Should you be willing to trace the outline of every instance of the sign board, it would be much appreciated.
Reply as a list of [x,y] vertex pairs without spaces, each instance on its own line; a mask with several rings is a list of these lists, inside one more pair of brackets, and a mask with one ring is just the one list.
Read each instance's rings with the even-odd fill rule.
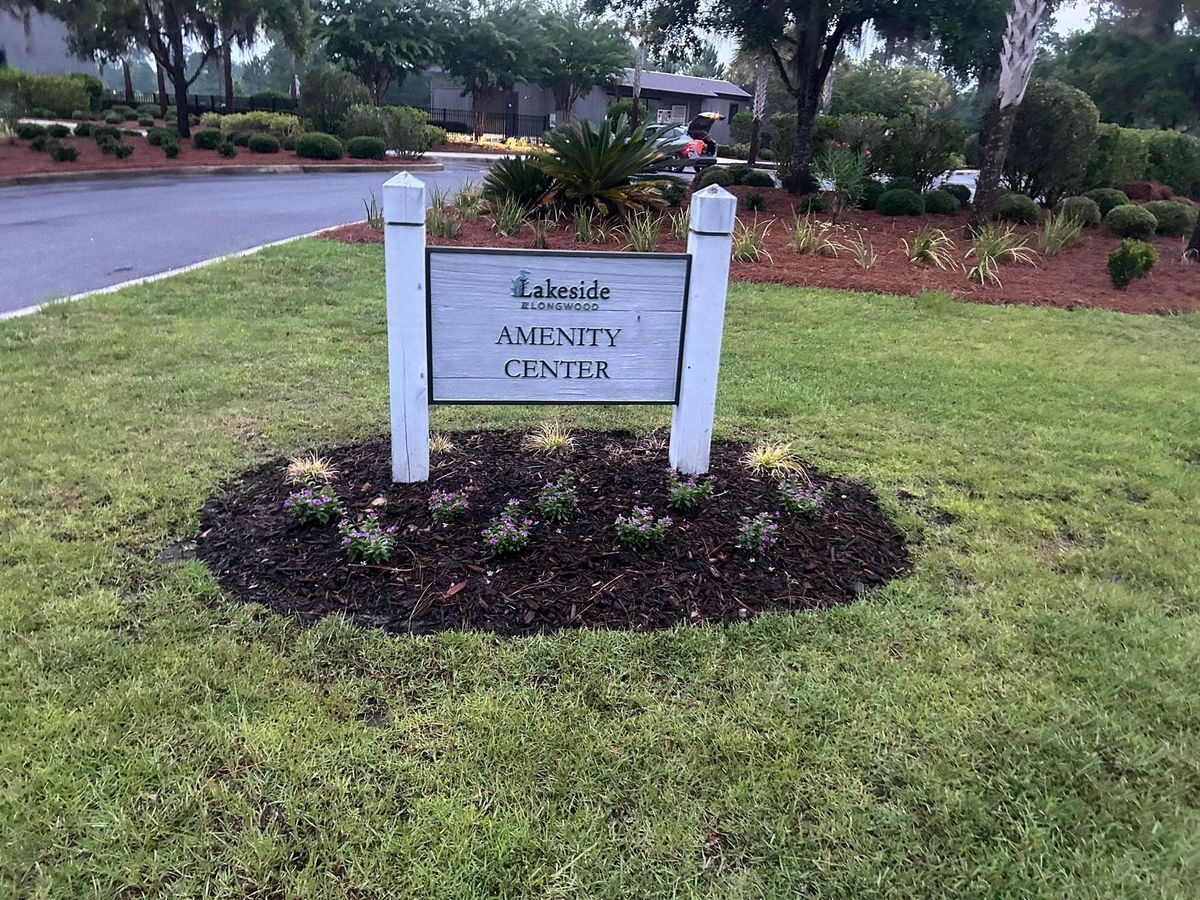
[[692,257],[683,254],[518,250],[438,247],[426,249],[429,403],[578,403],[674,404],[678,397]]

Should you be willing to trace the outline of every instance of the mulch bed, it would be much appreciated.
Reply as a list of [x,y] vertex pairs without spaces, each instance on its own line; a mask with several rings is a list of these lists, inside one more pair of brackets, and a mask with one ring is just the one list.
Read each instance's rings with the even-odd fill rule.
[[272,154],[255,153],[239,146],[237,156],[231,158],[223,157],[215,150],[196,149],[189,139],[182,142],[180,152],[174,159],[166,157],[161,147],[151,146],[144,136],[122,136],[121,141],[133,147],[133,153],[124,159],[102,153],[92,137],[66,137],[59,142],[75,147],[79,154],[75,162],[55,162],[48,153],[31,150],[28,141],[18,141],[14,144],[0,139],[0,177],[45,173],[67,173],[89,171],[129,169],[174,169],[197,166],[215,166],[228,167],[272,165],[303,165],[308,166],[356,164],[375,165],[382,170],[395,169],[400,160],[376,161],[345,158],[334,161],[301,159],[292,152],[282,151]]
[[[960,261],[970,245],[961,237],[968,213],[964,211],[951,216],[887,217],[869,211],[844,215],[837,228],[842,244],[860,236],[873,246],[880,259],[871,270],[862,269],[848,250],[830,258],[797,253],[789,247],[795,198],[782,189],[730,187],[735,195],[761,194],[767,208],[756,214],[739,205],[739,217],[746,222],[771,223],[765,245],[772,258],[758,263],[731,263],[732,280],[832,288],[884,294],[915,296],[925,290],[947,291],[960,300],[992,304],[1012,304],[1066,308],[1095,307],[1127,313],[1169,314],[1200,310],[1200,266],[1182,263],[1186,238],[1158,237],[1152,240],[1159,250],[1160,260],[1151,272],[1122,291],[1113,288],[1106,270],[1107,255],[1119,246],[1121,240],[1100,229],[1085,229],[1081,243],[1056,257],[1039,256],[1035,265],[1007,265],[1000,270],[1001,285],[980,285],[968,279],[965,270],[941,270],[931,265],[914,265],[907,260],[902,240],[910,241],[923,226],[941,228],[955,241]],[[428,238],[430,245],[448,245],[529,248],[532,242],[532,232],[509,238],[496,236],[485,219],[465,223],[457,239]],[[325,237],[351,243],[378,243],[384,235],[363,223],[325,232]],[[547,235],[550,249],[580,249],[567,221]],[[664,228],[658,250],[665,252],[684,252],[687,243]],[[1017,231],[1028,236],[1030,245],[1037,247],[1037,227],[1017,225]],[[589,250],[623,250],[624,240],[604,245],[590,245]],[[828,221],[828,215],[814,215],[817,220]]]
[[[910,561],[903,538],[885,518],[868,488],[808,470],[813,482],[830,488],[828,501],[813,520],[781,513],[779,544],[767,559],[755,559],[735,546],[739,516],[780,509],[775,478],[754,477],[739,461],[747,447],[733,442],[714,443],[711,472],[718,492],[694,513],[671,513],[675,523],[659,546],[639,554],[617,542],[613,519],[636,505],[650,505],[659,516],[666,513],[667,450],[662,437],[639,438],[626,432],[577,434],[574,452],[552,459],[521,449],[522,436],[507,431],[453,435],[457,448],[434,457],[431,483],[392,485],[389,441],[380,439],[327,452],[339,472],[334,484],[347,514],[355,518],[370,510],[400,529],[390,561],[379,566],[348,563],[336,526],[301,526],[285,510],[284,460],[267,463],[224,489],[203,508],[197,553],[233,595],[309,622],[333,613],[393,632],[422,633],[471,628],[514,636],[571,628],[656,629],[683,623],[728,623],[768,612],[833,607],[906,572]],[[563,526],[536,525],[530,547],[510,557],[488,558],[479,533],[510,497],[521,498],[530,510],[542,485],[567,471],[577,480],[578,510]],[[466,490],[471,505],[465,517],[448,526],[433,526],[427,508],[430,490]]]

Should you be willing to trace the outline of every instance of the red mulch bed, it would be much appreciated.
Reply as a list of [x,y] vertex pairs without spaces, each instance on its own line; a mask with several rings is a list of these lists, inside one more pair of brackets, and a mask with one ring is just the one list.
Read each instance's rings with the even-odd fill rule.
[[[795,198],[782,190],[739,187],[729,189],[743,199],[748,194],[761,194],[768,205],[756,215],[760,223],[772,220],[766,246],[773,259],[759,263],[731,263],[732,280],[843,289],[897,295],[915,295],[924,290],[948,291],[961,300],[984,303],[1048,306],[1063,308],[1096,307],[1127,313],[1169,314],[1200,310],[1200,266],[1183,264],[1181,257],[1187,238],[1154,238],[1161,257],[1153,271],[1121,292],[1112,287],[1106,268],[1107,256],[1121,241],[1100,229],[1086,229],[1080,244],[1056,257],[1039,256],[1035,265],[1007,265],[1000,270],[1001,285],[979,285],[968,279],[965,270],[947,271],[908,262],[901,241],[911,239],[926,224],[945,230],[956,242],[960,259],[969,247],[961,234],[968,214],[964,211],[952,216],[886,217],[870,211],[844,215],[839,227],[843,244],[861,232],[880,257],[872,270],[859,268],[852,253],[844,250],[836,257],[821,257],[793,252],[789,241]],[[450,240],[429,237],[429,244],[526,248],[531,246],[531,233],[508,239],[492,232],[486,219],[465,223],[458,239]],[[384,236],[363,223],[325,232],[327,238],[353,243],[379,243]],[[551,249],[580,249],[566,220],[547,237]],[[659,249],[665,252],[684,252],[687,242],[672,237],[665,227]],[[1017,226],[1036,248],[1036,227]],[[740,219],[753,222],[756,214],[739,208]],[[621,241],[592,249],[622,250]],[[828,222],[824,214],[813,217]]]
[[378,161],[349,159],[330,161],[302,159],[287,151],[271,154],[254,153],[240,146],[236,157],[230,158],[222,157],[217,151],[196,149],[189,140],[182,142],[179,155],[173,159],[167,158],[160,147],[151,146],[143,136],[124,136],[120,139],[134,148],[133,153],[124,159],[102,153],[92,138],[67,137],[59,141],[76,148],[80,154],[75,162],[54,162],[47,153],[30,150],[28,141],[17,141],[15,145],[0,140],[0,176],[14,176],[41,173],[62,173],[87,171],[149,168],[166,169],[195,166],[302,165],[373,164],[383,169],[395,168],[397,160]]
[[[457,449],[435,456],[431,483],[392,485],[387,439],[327,451],[338,472],[334,485],[346,512],[354,518],[374,509],[384,524],[400,527],[390,560],[380,566],[348,563],[337,526],[302,526],[285,509],[284,460],[276,460],[252,471],[210,500],[202,512],[197,554],[233,595],[309,622],[332,613],[394,632],[419,633],[466,628],[515,635],[579,628],[655,629],[680,624],[737,622],[764,612],[825,608],[849,602],[905,572],[910,561],[903,538],[885,518],[868,488],[809,470],[814,483],[829,489],[826,503],[813,518],[781,514],[778,544],[767,558],[755,558],[735,546],[739,516],[780,509],[776,479],[755,477],[739,462],[746,446],[727,441],[714,444],[712,470],[717,493],[693,513],[671,513],[675,523],[660,544],[638,553],[617,543],[613,518],[636,505],[650,505],[658,516],[666,513],[666,441],[623,433],[578,434],[575,451],[563,458],[546,458],[521,449],[522,436],[507,431],[454,435]],[[516,555],[488,558],[479,533],[511,496],[522,499],[530,510],[541,486],[566,471],[576,477],[578,505],[573,518],[559,526],[536,524],[530,545]],[[447,526],[434,526],[426,507],[431,489],[467,491],[470,506],[463,518]]]

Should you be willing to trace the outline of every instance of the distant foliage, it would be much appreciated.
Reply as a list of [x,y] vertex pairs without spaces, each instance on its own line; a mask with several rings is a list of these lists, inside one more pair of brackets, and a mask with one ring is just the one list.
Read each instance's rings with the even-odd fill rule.
[[345,118],[352,105],[368,103],[369,98],[366,90],[355,76],[343,70],[330,67],[322,67],[310,70],[301,77],[301,81],[298,110],[301,117],[310,121],[315,131],[333,134],[340,134]]
[[1096,203],[1102,217],[1106,216],[1114,207],[1131,203],[1128,196],[1124,192],[1114,188],[1098,188],[1087,191],[1084,196]]
[[1076,193],[1083,188],[1084,174],[1098,130],[1099,114],[1095,105],[1084,92],[1057,81],[1035,79],[1030,85],[1016,115],[1011,142],[1005,163],[1004,174],[1010,188],[1053,205],[1063,197]]
[[913,179],[920,189],[927,189],[934,179],[953,167],[960,156],[967,133],[961,123],[947,115],[925,114],[916,116],[908,116],[891,121],[889,130],[875,154],[876,163],[880,171],[893,177],[904,176]]

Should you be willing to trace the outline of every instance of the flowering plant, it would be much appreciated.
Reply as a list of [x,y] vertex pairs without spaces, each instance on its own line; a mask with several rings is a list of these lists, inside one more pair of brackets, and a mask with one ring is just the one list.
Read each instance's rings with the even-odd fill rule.
[[616,517],[615,524],[619,540],[634,550],[645,550],[662,539],[673,522],[669,515],[656,519],[650,507],[635,507],[628,515]]
[[340,527],[342,538],[342,545],[351,561],[358,561],[370,563],[381,563],[389,558],[394,545],[394,535],[397,530],[395,525],[384,527],[375,513],[368,513],[359,521],[353,524],[348,521],[343,521]]
[[491,556],[500,555],[517,552],[527,546],[534,521],[522,512],[519,499],[508,499],[504,512],[489,522],[482,532],[485,547]]
[[334,489],[328,485],[313,487],[307,487],[290,494],[283,504],[284,508],[292,513],[301,524],[314,524],[325,525],[337,519],[341,511],[340,501]]
[[553,482],[547,482],[539,494],[536,505],[539,512],[546,521],[554,523],[565,522],[576,509],[577,501],[573,478],[568,474],[563,474]]
[[779,527],[776,520],[777,514],[763,512],[751,517],[742,516],[739,520],[739,527],[736,544],[739,548],[757,556],[766,555],[777,544]]
[[800,477],[792,477],[783,480],[780,484],[779,489],[782,505],[790,512],[801,515],[806,518],[813,518],[824,504],[828,494],[828,488],[819,488],[812,483]]
[[449,523],[466,511],[469,505],[464,492],[440,491],[436,489],[431,492],[428,505],[429,510],[434,523],[442,525]]
[[691,510],[696,508],[704,501],[711,497],[715,486],[710,478],[700,482],[693,476],[682,475],[673,469],[669,469],[667,478],[668,496],[667,504],[669,508],[680,510]]

